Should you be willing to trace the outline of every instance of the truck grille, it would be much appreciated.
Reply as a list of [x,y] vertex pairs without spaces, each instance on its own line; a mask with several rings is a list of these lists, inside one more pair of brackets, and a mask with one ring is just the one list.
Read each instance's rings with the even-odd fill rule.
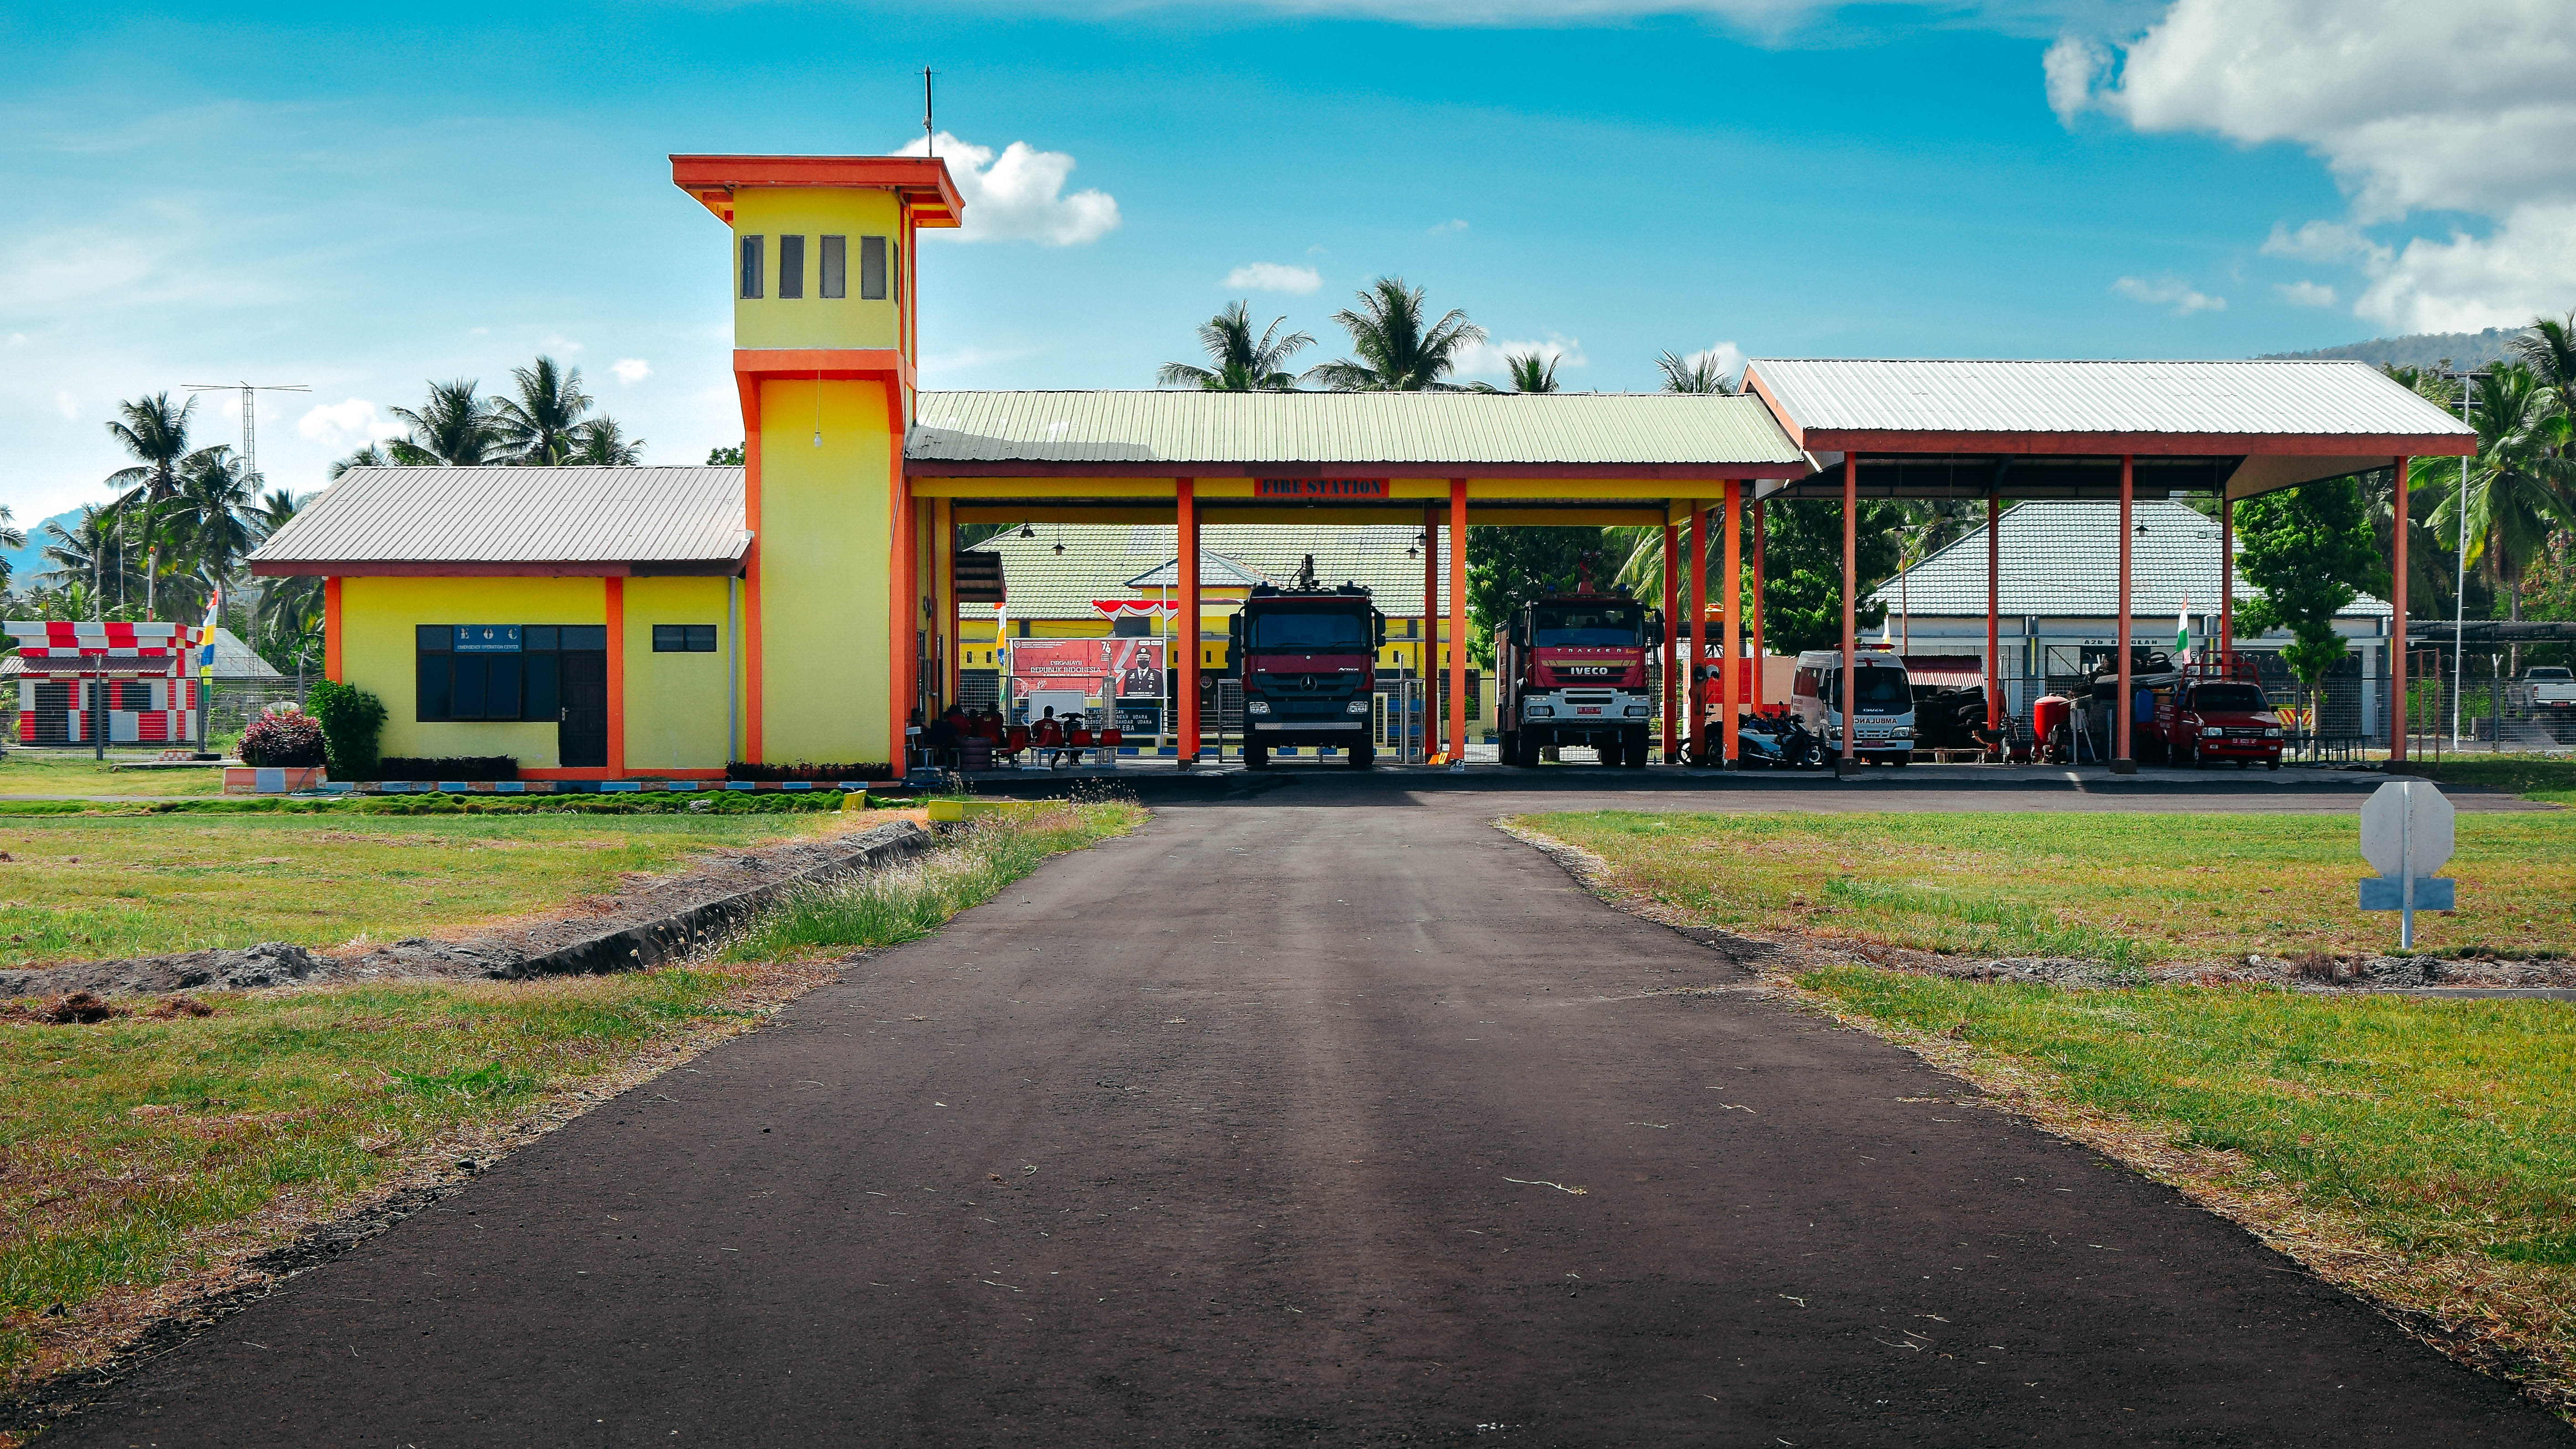
[[1615,692],[1607,690],[1566,690],[1563,697],[1568,704],[1581,706],[1598,705],[1607,705],[1615,702],[1617,697]]

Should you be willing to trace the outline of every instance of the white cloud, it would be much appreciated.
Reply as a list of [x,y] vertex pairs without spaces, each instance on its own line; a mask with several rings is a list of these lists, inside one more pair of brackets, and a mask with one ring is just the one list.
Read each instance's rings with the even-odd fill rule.
[[639,358],[626,358],[618,360],[612,364],[611,370],[620,383],[631,386],[652,375],[653,370],[648,360]]
[[584,344],[566,338],[560,335],[550,335],[543,344],[549,351],[576,354],[584,350]]
[[1718,342],[1709,348],[1689,354],[1683,359],[1690,365],[1697,366],[1705,362],[1714,362],[1718,371],[1731,379],[1740,378],[1748,357],[1736,343],[1730,340]]
[[1560,368],[1579,368],[1589,364],[1578,339],[1551,330],[1544,339],[1503,340],[1469,344],[1459,351],[1456,370],[1462,376],[1499,378],[1508,375],[1510,358],[1519,354],[1535,353],[1552,361]]
[[468,329],[467,336],[482,336],[489,335],[491,329],[487,326],[479,326]]
[[2278,221],[2260,249],[2264,255],[2327,263],[2340,263],[2359,257],[2386,254],[2387,249],[2376,244],[2356,228],[2342,223],[2311,220],[2294,232]]
[[2048,103],[2062,124],[2072,124],[2074,118],[2092,104],[2095,89],[2110,73],[2114,58],[2106,46],[2070,35],[2060,37],[2043,55],[2043,70]]
[[77,400],[71,392],[66,390],[55,393],[54,403],[56,411],[67,421],[78,421],[79,409]]
[[352,397],[340,403],[316,405],[304,413],[297,422],[297,433],[336,451],[400,435],[405,431],[400,424],[379,416],[376,405],[362,398]]
[[1467,231],[1470,225],[1466,220],[1453,218],[1435,225],[1427,229],[1427,235],[1440,235]]
[[2150,305],[2171,306],[2176,316],[2188,316],[2201,311],[2225,310],[2225,298],[2207,295],[2176,279],[2150,281],[2134,277],[2124,276],[2114,282],[2110,290],[2124,297]]
[[[2576,211],[2576,91],[2565,80],[2576,68],[2576,7],[2563,0],[2481,0],[2434,6],[2411,0],[2177,0],[2127,47],[2115,79],[2105,67],[2088,74],[2080,100],[2148,132],[2203,130],[2249,145],[2285,142],[2303,147],[2326,164],[2351,200],[2347,219],[2274,232],[2275,254],[2319,259],[2318,249],[2342,244],[2345,261],[2370,280],[2354,304],[2356,314],[2404,330],[2446,330],[2521,323],[2576,299],[2576,247],[2568,226]],[[2394,226],[2421,212],[2468,213],[2493,225],[2452,230],[2447,238],[2374,243],[2354,228]],[[2070,62],[2054,48],[2046,72],[2052,105],[2068,99]]]
[[2286,302],[2298,306],[2330,308],[2338,304],[2338,295],[2333,287],[2308,280],[2301,280],[2275,288]]
[[[1033,240],[1052,245],[1077,245],[1095,241],[1120,225],[1118,203],[1107,193],[1093,188],[1066,195],[1061,192],[1077,162],[1066,153],[1037,151],[1025,142],[1015,140],[999,154],[942,132],[937,135],[937,155],[947,162],[963,203],[962,225],[954,232],[930,232],[931,236],[951,235],[964,241]],[[916,138],[897,154],[923,155],[926,143]]]
[[1225,288],[1307,294],[1317,291],[1323,282],[1315,268],[1264,262],[1255,262],[1231,269],[1224,282]]
[[27,345],[29,340],[26,334],[22,332],[12,332],[7,339],[7,346],[13,349]]

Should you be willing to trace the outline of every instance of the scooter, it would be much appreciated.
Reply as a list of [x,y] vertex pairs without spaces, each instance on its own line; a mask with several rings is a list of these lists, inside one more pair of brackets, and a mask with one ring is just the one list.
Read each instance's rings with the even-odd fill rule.
[[1823,742],[1793,714],[1784,710],[1776,713],[1740,716],[1737,731],[1739,761],[1748,764],[1760,764],[1775,768],[1817,768],[1824,762]]

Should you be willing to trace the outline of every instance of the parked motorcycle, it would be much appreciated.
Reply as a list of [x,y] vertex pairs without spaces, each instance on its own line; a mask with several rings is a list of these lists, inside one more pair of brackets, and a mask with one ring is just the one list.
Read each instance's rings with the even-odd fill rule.
[[1772,713],[1749,714],[1738,718],[1738,760],[1745,764],[1759,764],[1773,768],[1818,768],[1824,763],[1824,741],[1786,709]]

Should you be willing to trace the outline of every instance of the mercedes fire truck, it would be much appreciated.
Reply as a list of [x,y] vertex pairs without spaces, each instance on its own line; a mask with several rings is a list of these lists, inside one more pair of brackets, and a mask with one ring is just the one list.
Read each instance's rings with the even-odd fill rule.
[[1537,598],[1524,604],[1495,635],[1502,760],[1522,767],[1537,765],[1543,750],[1566,745],[1592,745],[1604,766],[1642,767],[1648,760],[1650,723],[1656,709],[1647,674],[1649,656],[1665,637],[1662,616],[1624,595],[1586,592]]
[[1267,769],[1271,750],[1281,746],[1336,746],[1352,768],[1369,769],[1373,763],[1372,711],[1376,651],[1385,641],[1385,623],[1366,589],[1351,583],[1328,589],[1314,584],[1310,556],[1295,587],[1256,585],[1229,624],[1228,670],[1241,681],[1245,735],[1244,758],[1247,769]]

